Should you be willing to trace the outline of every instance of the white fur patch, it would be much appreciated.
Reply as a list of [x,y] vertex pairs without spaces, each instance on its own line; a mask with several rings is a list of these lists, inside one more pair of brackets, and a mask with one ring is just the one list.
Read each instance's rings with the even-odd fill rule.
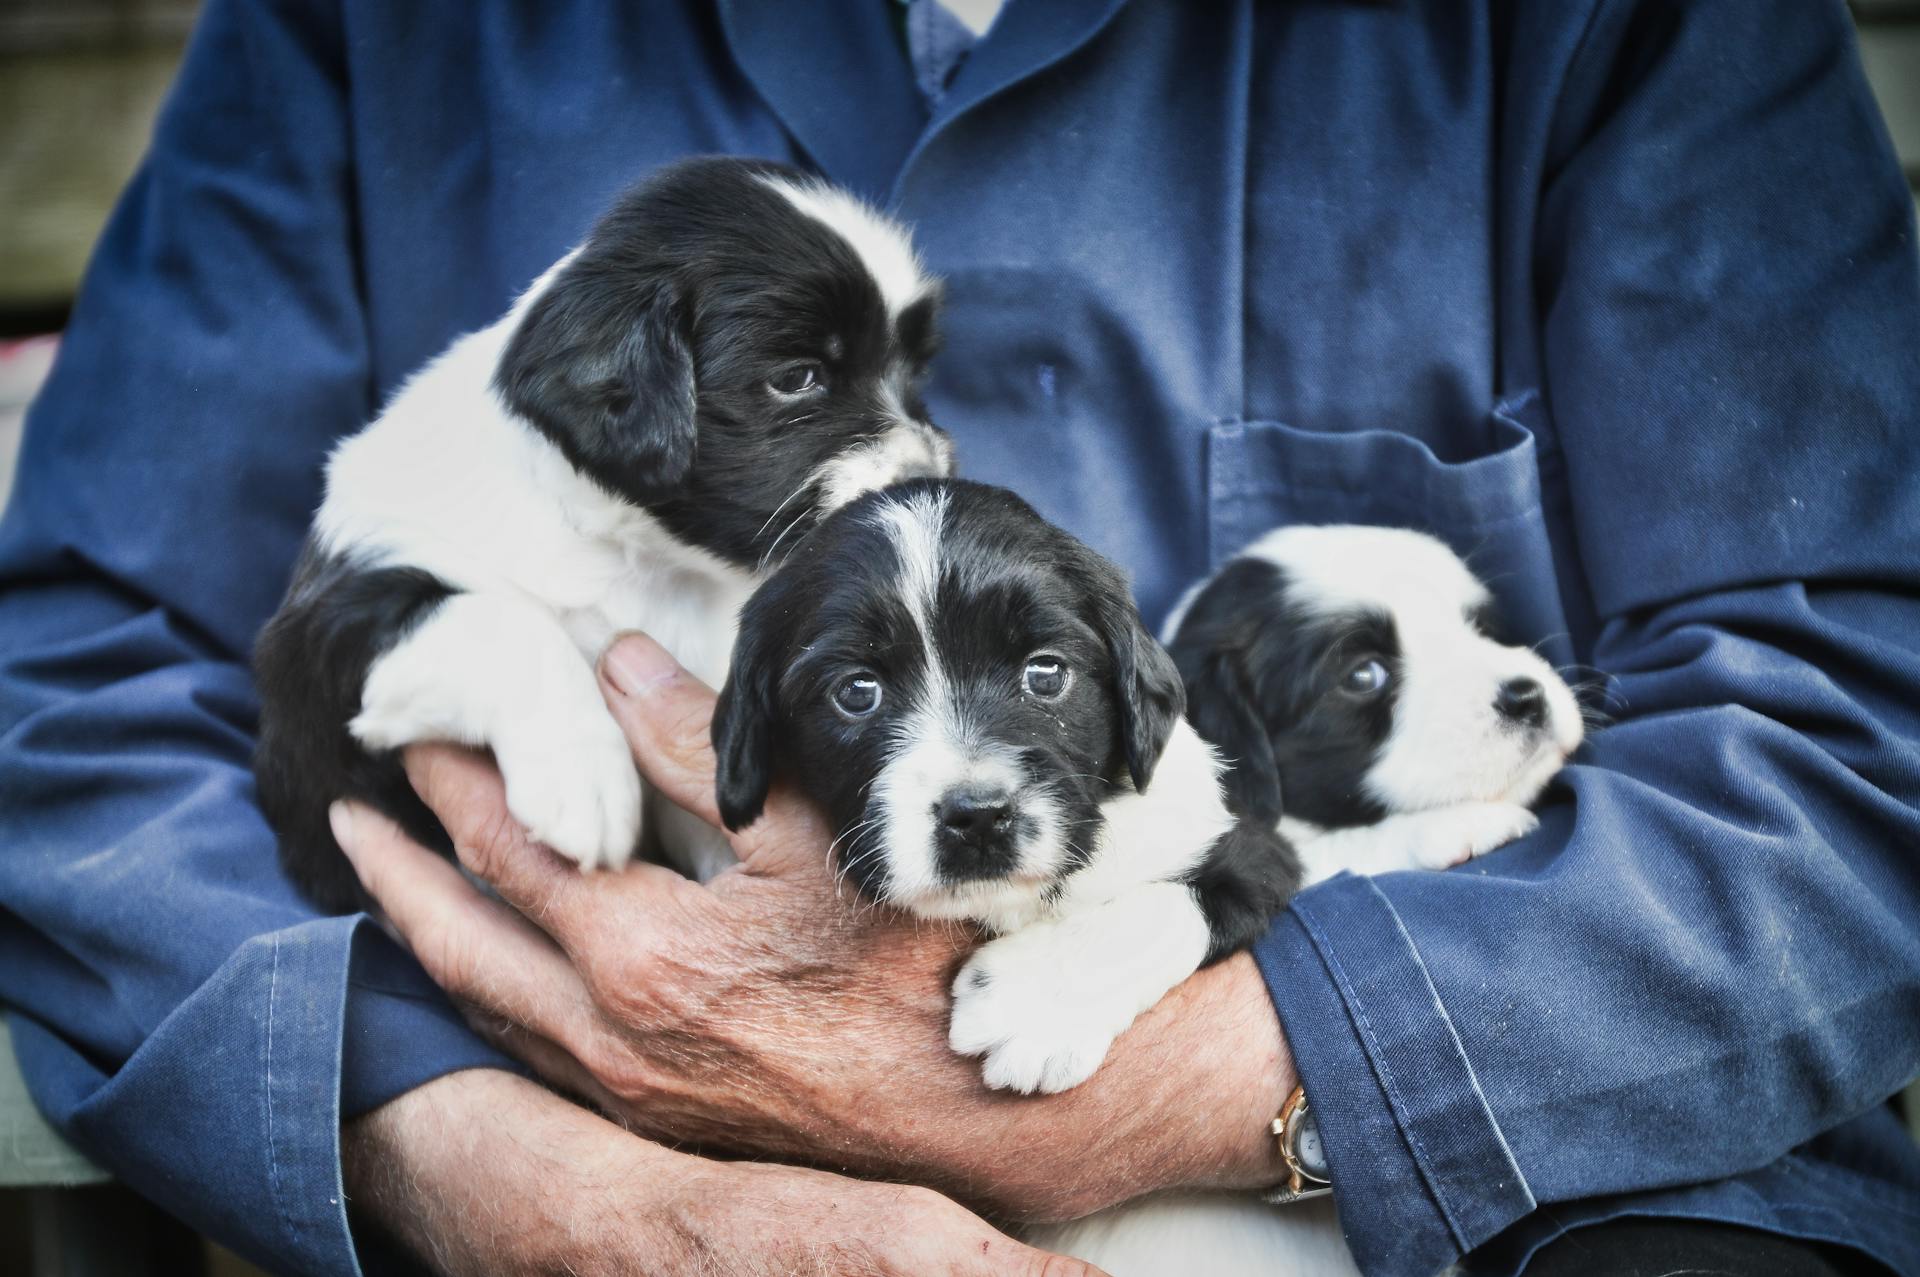
[[[951,886],[942,882],[935,863],[936,805],[952,790],[977,787],[1016,795],[1023,779],[1012,759],[998,750],[974,746],[957,730],[951,713],[927,708],[905,720],[900,747],[879,773],[873,791],[882,811],[889,901],[927,918],[952,916]],[[1035,847],[1028,846],[1010,885],[1037,892],[1039,875],[1057,866],[1033,864]]]
[[1022,1238],[1041,1249],[1086,1260],[1113,1277],[1164,1277],[1168,1274],[1192,1274],[1196,1277],[1359,1277],[1359,1271],[1343,1238],[1332,1199],[1320,1198],[1279,1208],[1248,1192],[1179,1191],[1152,1195],[1073,1222],[1024,1229]]
[[874,522],[886,533],[900,560],[899,595],[914,619],[927,653],[929,670],[938,671],[931,619],[941,572],[941,541],[950,503],[945,492],[916,492],[901,498],[880,503],[873,512]]
[[1175,723],[1146,794],[1127,790],[1102,805],[1103,823],[1095,856],[1067,880],[1060,907],[1062,911],[1112,899],[1140,882],[1177,879],[1199,863],[1214,842],[1231,828],[1235,819],[1226,806],[1219,781],[1223,766],[1214,751],[1183,718]]
[[758,180],[787,199],[794,207],[833,231],[853,249],[873,279],[890,314],[896,316],[929,291],[930,284],[906,231],[896,222],[850,193],[822,182],[799,182],[765,175]]
[[820,504],[823,513],[832,512],[867,492],[915,478],[941,478],[950,475],[953,465],[952,443],[943,435],[904,415],[904,411],[896,424],[871,441],[833,458],[814,473],[811,481],[822,493]]
[[1279,831],[1297,848],[1305,873],[1303,888],[1345,870],[1366,876],[1408,869],[1435,870],[1451,868],[1533,831],[1539,818],[1523,805],[1496,803],[1469,803],[1423,811],[1392,814],[1370,825],[1324,830],[1301,821],[1282,819]]

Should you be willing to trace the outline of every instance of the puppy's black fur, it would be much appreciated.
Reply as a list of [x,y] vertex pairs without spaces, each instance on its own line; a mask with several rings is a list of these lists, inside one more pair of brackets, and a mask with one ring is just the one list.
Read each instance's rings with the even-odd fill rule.
[[[1394,702],[1400,688],[1398,639],[1391,616],[1368,612],[1321,618],[1307,615],[1289,604],[1286,573],[1270,561],[1242,557],[1228,564],[1189,605],[1170,648],[1187,687],[1190,722],[1232,765],[1226,786],[1235,812],[1270,826],[1285,814],[1327,828],[1371,824],[1387,813],[1361,786],[1393,727]],[[1344,695],[1339,682],[1356,662],[1376,658],[1396,674],[1379,695]]]
[[[921,496],[945,498],[939,574],[928,622],[946,696],[977,738],[1015,753],[1025,792],[1045,792],[1063,813],[1069,856],[1059,873],[1063,881],[1092,856],[1105,802],[1131,789],[1144,793],[1185,702],[1178,669],[1142,624],[1121,571],[1003,489],[958,480],[918,481],[864,496],[822,523],[748,603],[713,724],[720,812],[731,829],[756,820],[777,771],[825,806],[836,829],[837,866],[869,898],[886,896],[885,816],[874,784],[931,698],[927,644],[900,587],[905,567],[876,510]],[[1300,880],[1297,859],[1271,827],[1242,821],[1189,871],[1212,935],[1210,962],[1255,939]],[[1039,650],[1059,656],[1075,679],[1059,700],[1042,703],[1021,694],[1021,666]],[[851,722],[828,701],[836,687],[862,673],[875,677],[886,697],[870,721]],[[1005,856],[941,858],[942,879],[955,885],[1005,874]],[[1030,832],[1014,826],[1009,842]]]
[[[571,464],[607,491],[651,513],[676,539],[750,571],[817,515],[822,493],[794,486],[834,457],[881,435],[904,412],[927,424],[917,385],[936,346],[937,293],[929,291],[892,318],[871,275],[848,243],[759,179],[810,180],[793,169],[758,161],[712,158],[674,164],[622,196],[524,313],[507,341],[492,384],[511,415],[552,441]],[[348,733],[370,667],[454,591],[431,574],[406,567],[366,566],[349,547],[324,547],[309,538],[283,605],[259,638],[254,659],[262,709],[256,772],[260,804],[280,836],[282,862],[301,889],[328,910],[347,911],[366,903],[327,826],[326,805],[335,798],[360,799],[398,819],[416,838],[445,849],[447,837],[410,789],[395,755],[370,756]],[[769,387],[801,368],[818,375],[803,394],[772,394]]]
[[452,846],[440,824],[413,791],[396,757],[371,755],[353,739],[346,726],[360,708],[362,683],[368,667],[453,591],[443,581],[416,569],[361,570],[343,559],[321,555],[310,546],[302,553],[288,597],[261,635],[256,651],[256,677],[263,703],[255,767],[259,804],[281,839],[283,863],[298,888],[321,907],[340,913],[361,907],[365,899],[350,865],[335,849],[326,806],[335,798],[362,801],[394,817],[417,842],[447,853]]

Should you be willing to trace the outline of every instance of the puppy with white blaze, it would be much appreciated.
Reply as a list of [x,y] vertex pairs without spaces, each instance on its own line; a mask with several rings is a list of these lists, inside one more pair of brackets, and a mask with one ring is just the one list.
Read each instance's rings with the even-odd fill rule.
[[[490,748],[504,776],[509,810],[536,838],[585,867],[621,867],[640,844],[644,795],[631,755],[598,690],[592,663],[616,632],[644,629],[709,682],[724,674],[738,609],[763,575],[817,518],[872,487],[951,470],[950,441],[929,422],[917,387],[934,347],[938,284],[923,273],[904,231],[848,195],[794,170],[758,161],[707,159],[677,163],[630,191],[496,323],[462,338],[405,384],[373,423],[338,446],[327,464],[326,493],[285,600],[260,637],[255,660],[263,711],[255,774],[289,874],[320,905],[345,911],[363,898],[328,829],[327,806],[340,797],[372,803],[429,846],[448,847],[444,832],[407,785],[396,751],[434,738]],[[649,807],[650,836],[677,865],[706,876],[732,860],[724,842],[666,802]]]
[[1583,741],[1583,716],[1568,686],[1536,652],[1495,638],[1493,597],[1457,555],[1435,538],[1408,530],[1345,525],[1284,527],[1257,540],[1188,597],[1168,624],[1169,644],[1186,682],[1193,725],[1232,762],[1227,788],[1236,811],[1278,828],[1298,848],[1310,883],[1344,869],[1368,875],[1404,868],[1448,868],[1530,832],[1538,820],[1528,807]]
[[982,1056],[988,1085],[1023,1092],[1066,1090],[1091,1076],[1127,1025],[1195,970],[1250,943],[1287,902],[1299,879],[1294,854],[1270,826],[1236,819],[1223,800],[1216,757],[1182,718],[1184,695],[1176,666],[1143,625],[1121,571],[1004,490],[962,481],[915,481],[863,496],[821,524],[749,601],[712,727],[720,814],[736,831],[756,820],[777,771],[824,805],[836,830],[835,868],[863,894],[925,918],[974,920],[994,935],[957,973],[949,1041],[960,1054]]

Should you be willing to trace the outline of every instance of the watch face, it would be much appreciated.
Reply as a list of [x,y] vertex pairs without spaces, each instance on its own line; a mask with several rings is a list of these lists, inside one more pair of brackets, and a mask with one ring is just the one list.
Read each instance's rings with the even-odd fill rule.
[[1329,1180],[1329,1172],[1316,1120],[1309,1111],[1299,1118],[1293,1145],[1295,1154],[1304,1172],[1324,1182]]

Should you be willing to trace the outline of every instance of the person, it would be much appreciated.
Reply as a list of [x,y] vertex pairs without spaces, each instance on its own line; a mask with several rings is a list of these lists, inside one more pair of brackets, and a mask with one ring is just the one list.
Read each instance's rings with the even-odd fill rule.
[[[147,159],[101,241],[52,379],[30,418],[0,555],[0,989],[34,1098],[73,1140],[167,1210],[277,1270],[350,1273],[399,1249],[450,1272],[752,1270],[1010,1271],[1047,1265],[954,1203],[1022,1218],[1067,1215],[1161,1185],[1261,1188],[1281,1175],[1265,1125],[1299,1078],[1323,1136],[1342,1229],[1365,1273],[1625,1271],[1637,1246],[1706,1248],[1778,1269],[1920,1272],[1920,1163],[1885,1102],[1920,1066],[1920,364],[1914,214],[1837,1],[1410,5],[1012,0],[977,43],[900,32],[887,4],[391,5],[360,0],[209,0]],[[490,904],[364,813],[342,811],[342,836],[413,953],[360,917],[316,918],[281,879],[251,792],[249,645],[282,589],[330,447],[455,333],[488,321],[635,176],[695,151],[803,162],[900,214],[947,285],[946,346],[927,396],[972,477],[1008,484],[1130,570],[1150,616],[1237,546],[1281,522],[1352,521],[1420,525],[1472,554],[1529,642],[1594,672],[1613,715],[1547,798],[1538,832],[1458,872],[1333,878],[1303,893],[1254,951],[1198,975],[1129,1032],[1086,1088],[1042,1101],[986,1095],[940,1039],[945,971],[967,938],[847,909],[824,894],[817,820],[790,796],[748,834],[749,870],[701,888],[648,872],[574,879],[500,827],[498,785],[483,760],[432,748],[409,755],[415,782],[522,920]],[[706,694],[638,637],[609,653],[602,681],[650,776],[699,811]],[[702,1160],[642,1137],[829,1168]],[[952,1195],[831,1177],[827,1169],[930,1183]]]

